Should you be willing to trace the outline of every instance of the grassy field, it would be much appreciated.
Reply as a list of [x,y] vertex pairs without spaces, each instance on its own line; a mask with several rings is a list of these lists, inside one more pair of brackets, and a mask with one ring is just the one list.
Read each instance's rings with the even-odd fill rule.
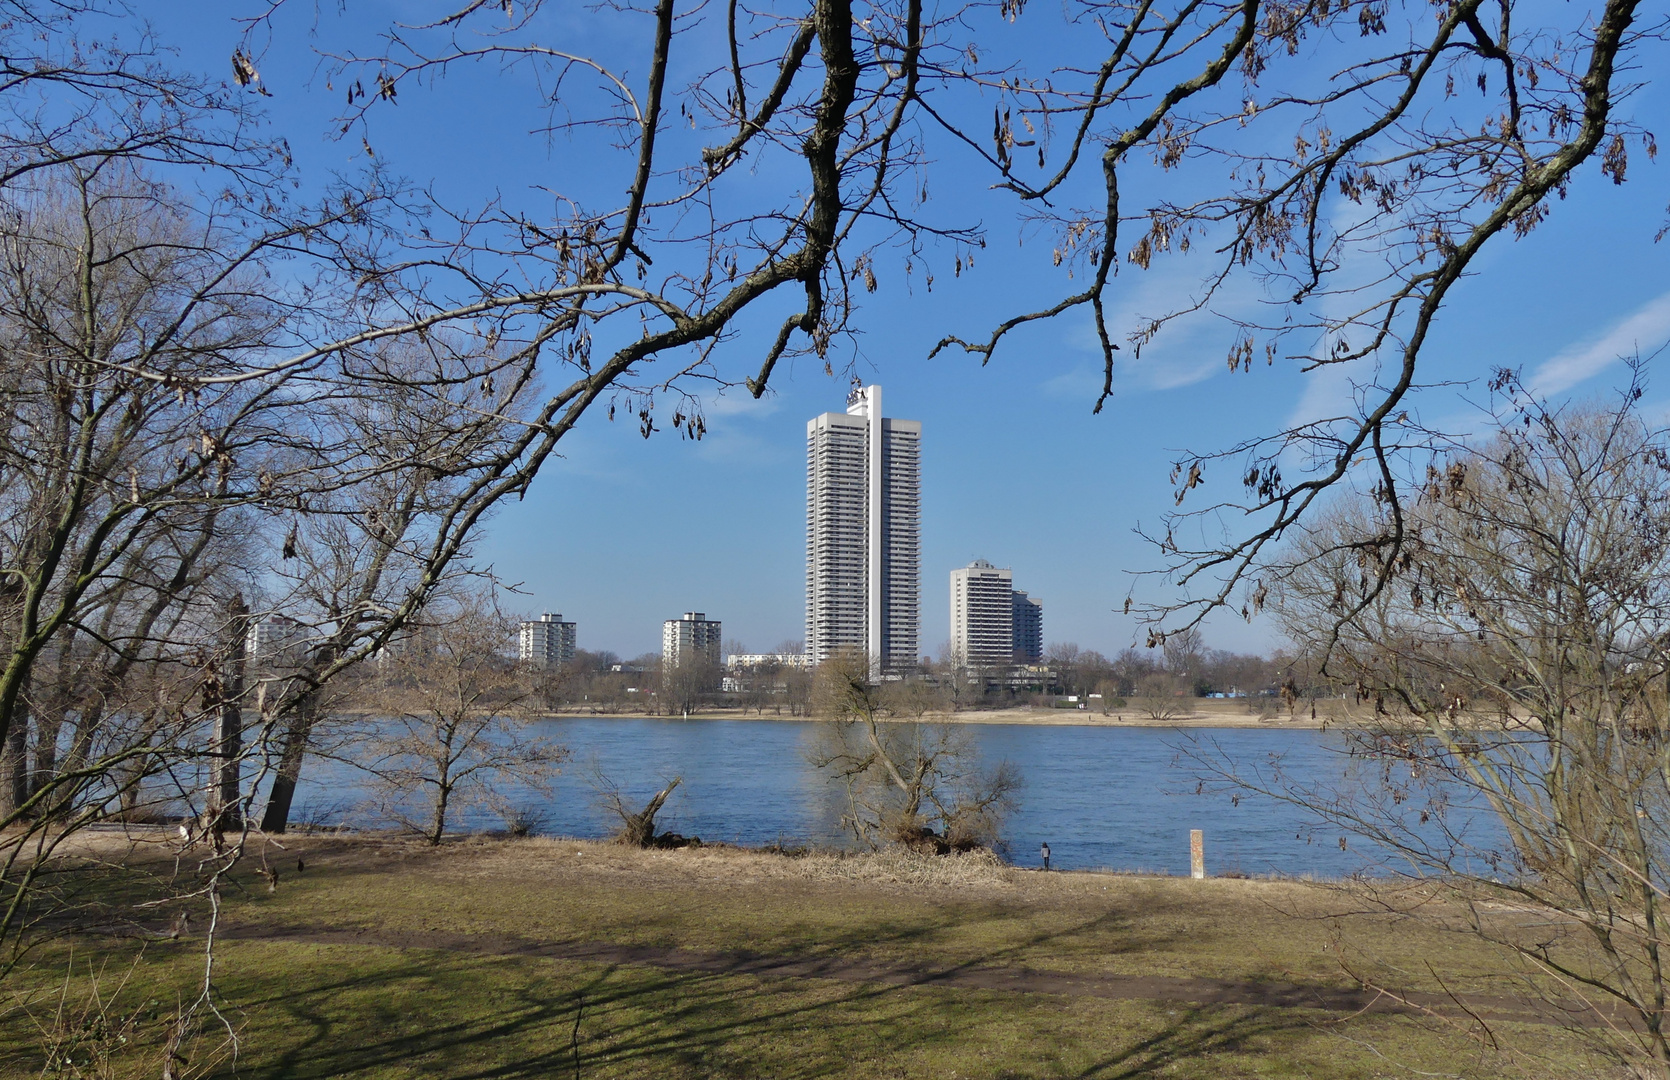
[[[577,841],[469,839],[433,850],[396,838],[290,838],[264,855],[280,875],[276,892],[246,869],[224,912],[229,938],[217,948],[218,1001],[240,1037],[235,1075],[258,1077],[1188,1077],[1603,1076],[1576,1038],[1552,1025],[1496,1019],[1482,1040],[1459,1010],[1440,1016],[1295,1007],[1258,1000],[1263,985],[1357,988],[1352,974],[1409,990],[1503,995],[1502,960],[1467,937],[1363,911],[1353,890],[1284,882],[1175,879],[1017,871],[980,859],[786,857],[721,848],[647,853]],[[77,1024],[97,972],[107,1017],[143,1012],[109,1075],[160,1075],[160,1038],[176,1001],[190,996],[203,971],[201,916],[180,940],[137,941],[84,938],[43,949],[8,986],[14,1000],[0,1038],[0,1067],[9,1075],[39,1075],[44,1042]],[[212,1029],[186,1049],[193,1071],[232,1076],[233,1066]],[[1222,980],[1252,999],[1204,1005],[1193,990],[1202,979]],[[796,974],[740,969],[735,957],[793,957]],[[143,865],[144,853],[106,852]],[[1125,978],[1113,995],[1097,980]]]

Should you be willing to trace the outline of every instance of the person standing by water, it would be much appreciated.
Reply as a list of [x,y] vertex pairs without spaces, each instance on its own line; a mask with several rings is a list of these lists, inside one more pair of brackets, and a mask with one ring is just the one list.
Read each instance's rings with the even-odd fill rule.
[[1049,867],[1051,852],[1048,843],[1043,842],[1040,850],[1043,863],[1043,868],[1046,872],[1051,868]]

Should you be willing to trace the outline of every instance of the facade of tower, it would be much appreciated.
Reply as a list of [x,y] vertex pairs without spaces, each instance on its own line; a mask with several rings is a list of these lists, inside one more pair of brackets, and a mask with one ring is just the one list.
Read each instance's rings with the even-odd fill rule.
[[917,663],[920,620],[920,422],[883,418],[880,386],[854,387],[845,414],[827,413],[808,421],[806,643],[807,662],[816,665],[842,649],[858,649],[870,656],[875,672],[894,672]]
[[521,660],[542,667],[554,667],[573,662],[576,648],[577,624],[572,621],[563,621],[561,614],[543,613],[539,619],[521,622],[519,638],[519,656]]
[[1040,601],[1031,597],[1024,591],[1016,590],[1013,594],[1013,648],[1015,662],[1034,663],[1041,661],[1043,654],[1042,605]]
[[976,560],[968,566],[950,572],[950,612],[951,648],[957,663],[963,665],[994,665],[1010,663],[1013,657],[1013,606],[1012,571],[1007,568],[998,568],[985,560]]
[[250,624],[245,641],[245,660],[260,671],[274,671],[299,665],[305,657],[307,646],[307,631],[302,624],[287,616],[275,614]]
[[669,672],[696,658],[704,658],[717,667],[722,660],[722,623],[718,620],[709,620],[703,612],[685,612],[681,619],[664,621],[663,644],[663,668]]

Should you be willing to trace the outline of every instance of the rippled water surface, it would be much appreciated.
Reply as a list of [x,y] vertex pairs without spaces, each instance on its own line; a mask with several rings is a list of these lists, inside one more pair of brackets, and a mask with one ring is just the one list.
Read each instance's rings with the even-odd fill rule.
[[[1351,766],[1342,736],[1308,729],[1171,729],[1013,725],[969,725],[987,760],[1006,758],[1018,765],[1025,782],[1018,812],[1009,819],[1005,837],[1010,858],[1020,866],[1038,865],[1040,842],[1050,843],[1053,866],[1187,873],[1189,829],[1205,830],[1209,871],[1334,876],[1375,869],[1385,856],[1353,842],[1342,851],[1338,831],[1317,831],[1305,812],[1270,799],[1198,790],[1202,769],[1181,749],[1200,739],[1247,768],[1263,765],[1277,754],[1286,773],[1319,781],[1342,776]],[[536,806],[542,817],[541,833],[582,837],[607,837],[619,824],[600,807],[590,773],[599,769],[634,799],[648,798],[667,776],[680,775],[684,782],[658,820],[661,827],[708,840],[760,845],[776,841],[839,844],[840,791],[809,766],[805,755],[819,725],[795,721],[565,718],[537,723],[539,731],[575,753],[550,798],[523,789],[500,793],[510,804]],[[362,778],[347,767],[325,761],[310,761],[297,797],[298,815],[319,820],[373,823]],[[458,828],[501,828],[499,817],[477,808],[460,816]]]

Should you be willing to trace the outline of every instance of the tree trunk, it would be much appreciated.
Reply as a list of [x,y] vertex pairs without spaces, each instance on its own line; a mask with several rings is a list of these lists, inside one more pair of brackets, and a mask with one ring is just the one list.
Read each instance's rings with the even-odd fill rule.
[[[77,714],[73,728],[71,745],[59,769],[60,775],[74,773],[85,767],[92,750],[95,736],[104,719],[104,709],[102,703],[93,701]],[[67,808],[60,802],[59,807],[60,814]]]
[[12,722],[0,751],[0,818],[12,816],[28,799],[28,757],[29,709],[20,701],[12,716]]
[[64,713],[55,709],[51,716],[43,716],[37,719],[33,769],[29,770],[31,778],[29,786],[31,794],[37,794],[46,789],[53,781],[57,773],[57,747],[64,722]]
[[[296,788],[313,728],[317,720],[323,698],[323,688],[315,686],[298,701],[285,733],[279,761],[260,827],[263,832],[282,833],[286,830]],[[336,646],[322,647],[311,659],[311,670],[315,672],[328,668],[336,654]]]
[[625,826],[621,840],[630,847],[648,847],[655,841],[655,817],[669,796],[681,782],[681,777],[674,777],[666,787],[651,798],[643,810],[636,814],[629,815],[623,814]]
[[250,620],[248,609],[241,595],[235,595],[228,607],[228,618],[222,650],[218,709],[209,757],[210,771],[205,803],[206,825],[218,835],[224,830],[241,828],[241,770],[242,700],[246,687],[246,636]]
[[37,708],[33,709],[35,730],[33,767],[30,771],[29,791],[31,795],[38,794],[52,784],[58,774],[58,744],[75,695],[76,676],[74,662],[75,629],[71,628],[65,631],[57,653],[57,663],[48,692],[37,696]]
[[275,834],[285,833],[314,718],[315,696],[310,692],[298,706],[285,733],[284,741],[260,827],[263,832]]
[[431,845],[437,846],[442,842],[451,787],[442,783],[437,794],[432,830],[428,838]]

